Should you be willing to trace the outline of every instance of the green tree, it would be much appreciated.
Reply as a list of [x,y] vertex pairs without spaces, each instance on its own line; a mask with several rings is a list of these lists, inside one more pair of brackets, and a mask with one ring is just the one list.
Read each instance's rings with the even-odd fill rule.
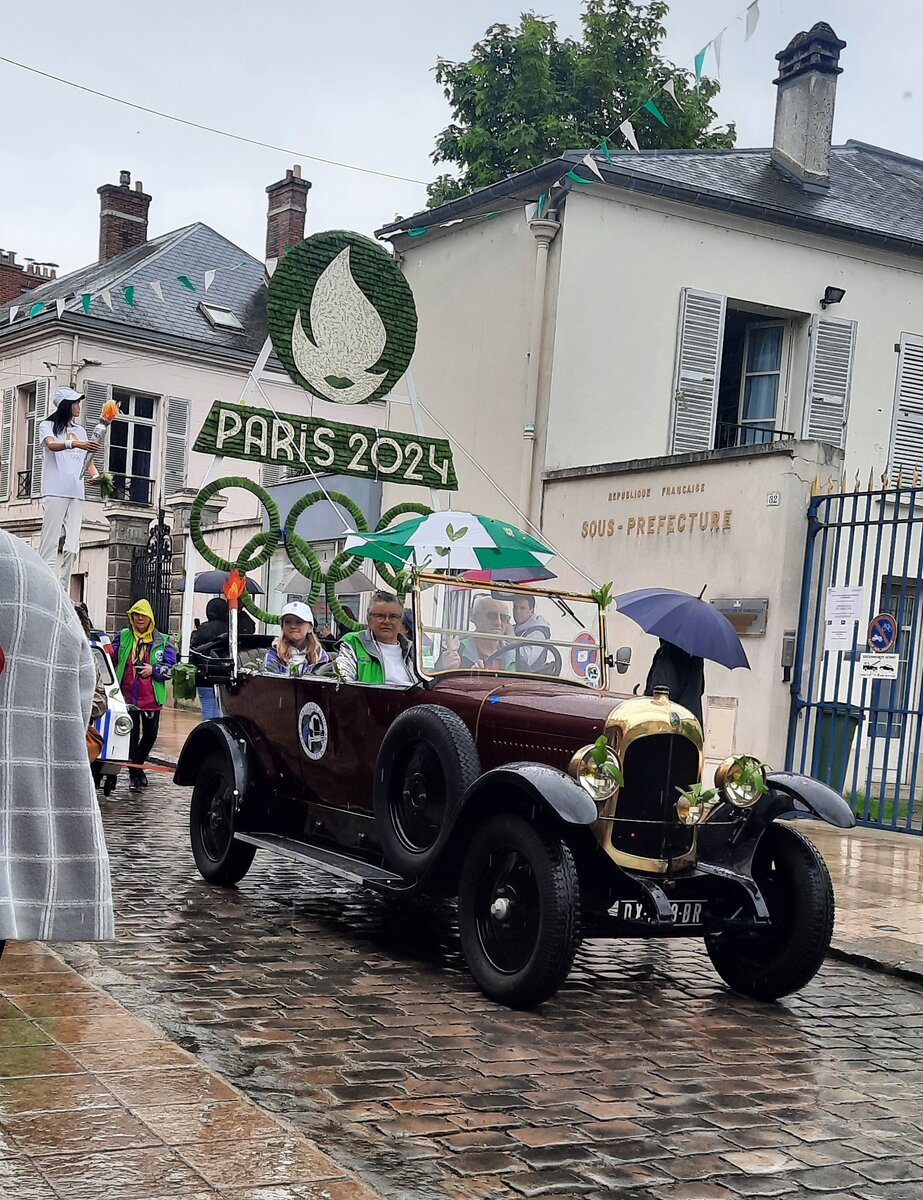
[[[452,109],[453,121],[437,137],[432,162],[457,165],[457,173],[440,175],[427,189],[430,208],[550,159],[567,150],[593,148],[631,114],[642,148],[724,148],[734,146],[735,126],[715,128],[716,114],[709,103],[719,91],[718,83],[703,77],[697,89],[693,73],[675,67],[657,53],[666,34],[663,22],[669,7],[663,0],[637,4],[627,0],[584,0],[581,38],[559,40],[555,21],[524,12],[516,29],[502,23],[491,26],[465,62],[438,61],[434,72]],[[668,125],[664,126],[647,111],[634,113],[652,94]],[[659,88],[672,78],[680,108]]]

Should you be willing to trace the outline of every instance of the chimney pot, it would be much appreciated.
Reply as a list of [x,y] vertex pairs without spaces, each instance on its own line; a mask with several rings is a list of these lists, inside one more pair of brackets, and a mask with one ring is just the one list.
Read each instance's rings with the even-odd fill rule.
[[839,65],[840,52],[846,45],[826,22],[819,22],[808,31],[798,33],[776,57],[780,72],[773,83],[778,87],[773,138],[772,162],[784,172],[792,177],[807,191],[821,191],[829,187],[829,157],[832,139],[837,79],[842,70]]
[[143,184],[141,180],[137,180],[134,186],[134,190],[139,193],[143,192]]
[[121,170],[119,180],[120,186],[125,187],[129,186],[131,182],[131,176],[129,171],[125,170]]
[[299,180],[302,178],[301,173],[302,169],[300,164],[294,164],[292,172],[295,178]]

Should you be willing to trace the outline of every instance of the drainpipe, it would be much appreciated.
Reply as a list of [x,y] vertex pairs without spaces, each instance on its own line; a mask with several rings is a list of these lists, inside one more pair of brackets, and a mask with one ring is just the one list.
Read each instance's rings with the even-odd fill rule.
[[76,379],[80,366],[78,362],[79,346],[79,335],[75,333],[73,336],[69,386],[76,391]]
[[532,522],[535,518],[532,509],[533,464],[538,393],[545,311],[545,293],[549,248],[561,225],[553,211],[546,217],[533,219],[528,225],[536,241],[536,255],[532,301],[529,361],[523,420],[519,502],[519,509]]

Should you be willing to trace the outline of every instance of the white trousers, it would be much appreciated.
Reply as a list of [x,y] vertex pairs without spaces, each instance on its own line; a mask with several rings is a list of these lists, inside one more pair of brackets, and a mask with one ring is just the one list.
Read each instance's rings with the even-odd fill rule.
[[[70,579],[80,547],[80,535],[84,500],[76,498],[49,496],[43,499],[44,513],[39,552],[40,556],[59,577],[62,586],[69,595]],[[63,555],[59,565],[58,549],[62,528],[64,533]]]

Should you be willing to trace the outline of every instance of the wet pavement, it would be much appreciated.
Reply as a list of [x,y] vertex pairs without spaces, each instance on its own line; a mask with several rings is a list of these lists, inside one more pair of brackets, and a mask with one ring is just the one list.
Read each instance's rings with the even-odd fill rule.
[[[188,793],[158,779],[140,796],[120,789],[102,806],[114,868],[118,940],[110,944],[61,948],[69,963],[164,1038],[157,1053],[186,1050],[199,1061],[183,1067],[138,1065],[141,1037],[103,1038],[109,1013],[40,1008],[21,1019],[58,1039],[60,1046],[11,1047],[6,1061],[21,1062],[23,1054],[49,1056],[38,1066],[69,1101],[68,1128],[99,1105],[96,1093],[68,1093],[73,1043],[97,1036],[103,1041],[83,1064],[124,1112],[161,1140],[159,1151],[110,1147],[99,1158],[145,1153],[154,1165],[170,1154],[202,1177],[201,1199],[227,1194],[238,1200],[298,1200],[340,1194],[327,1184],[283,1180],[272,1173],[291,1156],[274,1133],[240,1135],[232,1118],[212,1130],[210,1158],[187,1153],[183,1140],[207,1101],[193,1075],[226,1081],[263,1111],[283,1118],[329,1155],[343,1187],[350,1171],[383,1198],[488,1200],[552,1194],[618,1200],[732,1200],[737,1197],[813,1196],[836,1200],[919,1200],[923,1195],[923,1139],[919,1119],[923,1090],[923,987],[835,960],[799,995],[768,1007],[728,993],[697,943],[585,943],[567,985],[537,1013],[510,1013],[475,990],[460,958],[451,905],[397,904],[261,853],[238,890],[211,889],[195,874],[186,832]],[[49,1119],[11,1145],[23,1168],[36,1164],[44,1191],[0,1190],[3,1198],[81,1200],[91,1192],[50,1159],[62,1157],[62,1129]],[[10,1146],[22,1087],[0,1084],[0,1131]],[[161,1200],[129,1162],[138,1191],[109,1191],[110,1200]],[[163,1200],[201,1200],[185,1178]],[[37,1158],[29,1137],[50,1137],[54,1154]],[[107,1073],[118,1067],[124,1080],[114,1092]],[[139,1109],[161,1110],[154,1125]]]

